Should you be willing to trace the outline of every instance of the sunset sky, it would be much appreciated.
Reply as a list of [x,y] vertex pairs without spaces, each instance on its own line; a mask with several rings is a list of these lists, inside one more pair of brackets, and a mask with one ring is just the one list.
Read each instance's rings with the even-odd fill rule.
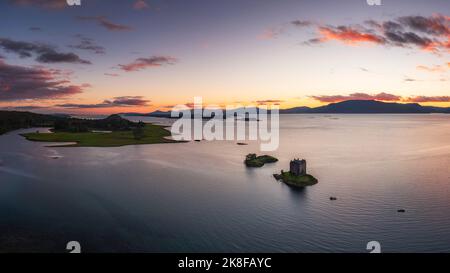
[[426,105],[450,106],[450,0],[382,0],[382,6],[369,6],[365,0],[222,0],[82,0],[81,7],[68,6],[65,0],[7,0],[0,2],[0,108],[46,112],[89,113],[150,112],[157,109],[168,110],[171,105],[190,103],[194,96],[203,96],[204,103],[217,104],[258,104],[266,102],[278,104],[283,108],[298,106],[316,106],[349,99],[372,99],[401,102],[416,102]]

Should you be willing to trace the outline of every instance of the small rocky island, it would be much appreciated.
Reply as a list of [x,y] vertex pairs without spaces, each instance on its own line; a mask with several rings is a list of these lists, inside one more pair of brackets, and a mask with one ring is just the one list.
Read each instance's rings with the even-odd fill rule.
[[278,161],[278,159],[272,156],[266,155],[258,156],[255,154],[248,154],[244,162],[247,167],[261,167],[265,165],[267,163],[273,163]]
[[311,175],[307,174],[306,169],[306,160],[295,159],[290,162],[290,171],[286,172],[282,170],[280,174],[275,174],[273,175],[275,179],[283,182],[288,185],[296,187],[301,187],[310,186],[314,185],[318,183],[317,179]]

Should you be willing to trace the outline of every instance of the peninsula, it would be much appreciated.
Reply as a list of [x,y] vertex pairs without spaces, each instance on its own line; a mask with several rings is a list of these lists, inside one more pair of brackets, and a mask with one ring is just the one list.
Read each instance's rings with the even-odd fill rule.
[[31,141],[71,143],[63,146],[78,147],[115,147],[129,145],[151,144],[162,143],[173,143],[177,141],[166,138],[172,134],[162,126],[140,122],[133,122],[123,118],[118,115],[112,115],[104,119],[82,119],[63,116],[45,115],[26,112],[2,112],[0,116],[8,117],[1,124],[1,133],[23,128],[42,127],[51,127],[51,133],[41,133],[37,132],[31,133],[21,134],[22,136]]

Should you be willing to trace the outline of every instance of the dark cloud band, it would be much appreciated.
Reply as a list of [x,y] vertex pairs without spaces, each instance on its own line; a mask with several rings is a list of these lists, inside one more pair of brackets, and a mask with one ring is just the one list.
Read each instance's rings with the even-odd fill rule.
[[65,104],[55,105],[55,107],[65,108],[72,109],[90,109],[101,108],[124,107],[147,106],[148,106],[151,101],[146,99],[141,96],[124,96],[120,97],[116,97],[110,100],[105,100],[101,103],[93,104]]
[[79,20],[89,21],[93,21],[95,22],[102,27],[110,31],[127,31],[132,29],[132,28],[128,26],[115,23],[102,16],[77,16],[76,18]]
[[85,86],[81,85],[73,85],[66,79],[61,79],[62,72],[58,70],[52,70],[43,68],[27,67],[6,64],[4,61],[0,60],[0,101],[9,101],[31,99],[45,99],[60,98],[82,93]]
[[[309,45],[326,42],[334,40],[353,45],[364,43],[372,43],[380,45],[392,46],[410,48],[417,48],[435,53],[446,53],[450,52],[450,18],[443,15],[436,14],[428,17],[418,16],[405,16],[396,18],[393,20],[383,21],[369,20],[360,25],[343,25],[339,26],[325,25],[316,25],[319,35],[304,43]],[[310,22],[297,20],[292,22],[294,25],[303,26],[308,26]]]
[[62,63],[85,64],[91,64],[91,62],[80,58],[79,56],[74,53],[66,53],[58,52],[55,48],[48,45],[37,43],[33,43],[13,40],[5,38],[0,38],[0,48],[7,52],[16,54],[22,58],[26,58],[31,57],[34,55],[36,56],[36,61],[43,63]]
[[150,56],[152,57],[144,58],[139,58],[132,62],[128,64],[123,65],[119,65],[120,69],[121,69],[127,72],[137,71],[153,67],[159,67],[165,65],[170,65],[174,64],[178,61],[176,58],[168,56]]

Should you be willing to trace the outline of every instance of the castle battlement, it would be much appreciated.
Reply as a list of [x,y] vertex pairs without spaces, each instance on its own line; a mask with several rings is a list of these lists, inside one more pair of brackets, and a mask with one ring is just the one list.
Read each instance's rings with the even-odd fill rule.
[[297,176],[306,175],[307,173],[306,164],[306,160],[304,159],[295,159],[290,162],[290,171],[293,175]]

